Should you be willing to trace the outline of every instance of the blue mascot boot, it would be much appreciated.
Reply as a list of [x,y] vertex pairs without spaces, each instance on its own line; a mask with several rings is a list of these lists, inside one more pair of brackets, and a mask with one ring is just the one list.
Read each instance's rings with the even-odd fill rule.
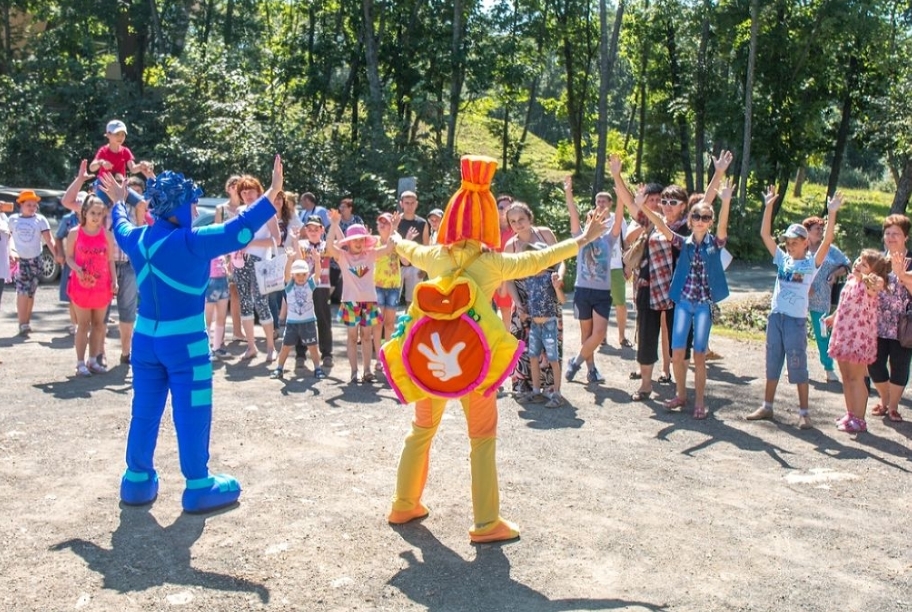
[[185,511],[189,513],[200,513],[212,511],[235,503],[239,498],[241,491],[240,483],[232,476],[225,474],[220,474],[205,478],[185,481],[187,485],[182,498],[182,504]]
[[153,502],[157,497],[159,486],[159,481],[157,473],[153,471],[151,475],[143,472],[134,472],[128,469],[125,472],[122,478],[120,494],[122,502],[128,505],[144,505]]

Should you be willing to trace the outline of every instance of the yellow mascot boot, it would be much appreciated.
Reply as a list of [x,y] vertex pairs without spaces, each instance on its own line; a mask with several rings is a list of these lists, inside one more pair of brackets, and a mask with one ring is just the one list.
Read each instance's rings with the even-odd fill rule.
[[499,488],[496,467],[496,437],[471,439],[471,468],[473,508],[475,524],[469,531],[471,541],[478,543],[512,540],[520,537],[520,531],[517,525],[499,516]]
[[403,524],[413,520],[425,517],[429,514],[429,510],[420,500],[427,479],[429,460],[429,451],[431,442],[436,431],[437,427],[425,428],[413,424],[411,433],[406,437],[398,468],[396,493],[393,499],[392,508],[388,516],[388,522],[392,524]]

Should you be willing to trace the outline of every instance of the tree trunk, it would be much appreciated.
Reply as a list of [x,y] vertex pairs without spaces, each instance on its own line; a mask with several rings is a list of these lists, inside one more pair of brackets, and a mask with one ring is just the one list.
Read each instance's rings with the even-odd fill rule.
[[[642,170],[642,164],[646,126],[646,76],[649,54],[649,45],[647,41],[643,40],[639,42],[642,46],[641,51],[639,77],[639,86],[637,98],[639,102],[639,127],[637,149],[636,155],[634,177],[636,181],[640,182],[644,181]],[[649,0],[646,0],[644,8],[648,19],[649,5]]]
[[383,126],[382,115],[384,110],[382,88],[379,73],[379,62],[373,22],[373,0],[362,0],[363,16],[364,21],[362,31],[363,38],[368,86],[368,124],[370,132],[370,139],[375,155],[380,154],[383,149]]
[[709,77],[707,52],[710,34],[710,19],[712,8],[711,0],[704,1],[700,43],[698,51],[694,102],[695,122],[694,127],[695,145],[696,183],[695,187],[697,192],[703,192],[705,170],[703,153],[706,148],[705,128],[706,124],[707,84]]
[[116,34],[118,58],[121,70],[122,79],[126,82],[136,85],[140,94],[142,93],[145,58],[145,48],[148,40],[144,21],[137,5],[129,4],[120,6],[116,16]]
[[607,153],[608,113],[607,106],[617,49],[619,35],[624,13],[624,0],[619,0],[610,42],[608,40],[607,0],[599,0],[600,22],[600,83],[599,90],[597,131],[598,135],[597,156],[593,186],[593,197],[599,192],[604,190],[604,178]]
[[796,174],[795,183],[793,189],[793,196],[799,199],[802,195],[803,185],[806,179],[806,165],[801,165],[798,169]]
[[841,117],[834,148],[834,152],[823,209],[822,215],[826,216],[826,198],[832,197],[837,188],[849,135],[852,112],[852,96],[856,87],[856,75],[859,68],[857,57],[853,54],[849,60],[849,65],[846,74],[846,84],[842,106]]
[[[669,55],[669,65],[672,93],[676,102],[682,102],[684,98],[683,77],[679,65],[675,32],[673,22],[668,21],[665,28],[666,40],[666,45]],[[685,178],[686,190],[689,194],[694,191],[693,171],[691,165],[688,124],[684,112],[676,111],[675,121],[677,125],[680,142],[680,155]]]
[[463,5],[462,0],[454,0],[453,15],[452,43],[451,47],[452,59],[449,104],[449,113],[447,129],[446,151],[451,156],[455,156],[455,138],[460,102],[461,93],[464,80],[463,42],[464,33],[463,12]]
[[745,86],[744,133],[743,138],[741,170],[739,180],[739,199],[742,203],[746,203],[747,193],[747,186],[750,166],[752,123],[752,106],[757,44],[759,33],[759,0],[751,0],[750,8],[751,22],[748,62]]
[[898,181],[894,199],[891,205],[890,214],[906,214],[907,207],[912,193],[912,156],[906,162]]
[[233,38],[233,30],[234,12],[235,0],[227,0],[223,32],[223,38],[225,47],[229,49],[233,48],[234,41]]
[[11,17],[10,4],[8,1],[2,3],[3,35],[2,57],[0,57],[0,74],[4,75],[9,74],[9,69],[12,62]]

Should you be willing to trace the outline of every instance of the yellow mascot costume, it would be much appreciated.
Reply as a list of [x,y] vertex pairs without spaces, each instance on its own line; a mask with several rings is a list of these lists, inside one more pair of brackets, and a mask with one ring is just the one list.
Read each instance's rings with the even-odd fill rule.
[[495,458],[497,422],[496,389],[510,373],[525,347],[507,332],[491,306],[492,296],[503,281],[530,276],[577,253],[579,248],[605,230],[602,218],[593,219],[582,237],[566,240],[544,250],[505,255],[492,251],[500,246],[499,216],[490,187],[498,163],[492,158],[466,155],[461,161],[462,185],[449,201],[438,232],[437,245],[423,246],[410,241],[397,242],[397,253],[428,274],[429,280],[417,285],[409,311],[400,318],[393,337],[381,349],[380,359],[391,385],[402,403],[415,402],[415,418],[400,457],[395,495],[387,521],[397,525],[427,516],[429,511],[421,501],[428,473],[430,446],[448,399],[459,399],[466,417],[471,448],[470,454],[474,524],[469,532],[472,542],[506,541],[519,537],[519,527],[499,515],[499,491]]

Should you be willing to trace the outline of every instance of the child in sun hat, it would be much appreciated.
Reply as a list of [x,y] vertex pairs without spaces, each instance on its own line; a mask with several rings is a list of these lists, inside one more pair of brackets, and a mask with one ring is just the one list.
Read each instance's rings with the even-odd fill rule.
[[[341,269],[343,285],[339,316],[340,321],[347,327],[347,354],[351,369],[350,383],[359,383],[358,369],[357,346],[359,328],[371,328],[372,337],[362,339],[361,346],[363,374],[360,381],[366,383],[374,382],[375,378],[371,371],[372,351],[374,342],[379,342],[381,320],[377,300],[377,293],[374,281],[374,271],[378,257],[392,253],[395,249],[395,242],[391,240],[385,245],[378,247],[378,238],[371,235],[363,224],[352,224],[345,231],[344,238],[340,228],[341,214],[335,209],[329,212],[331,224],[327,241],[326,252],[337,261]],[[391,216],[392,231],[396,231],[399,221],[399,213]]]
[[287,276],[288,283],[285,288],[287,307],[287,316],[282,349],[279,354],[276,367],[269,378],[280,379],[284,377],[284,365],[292,348],[298,345],[299,341],[306,346],[312,361],[314,376],[319,379],[325,378],[326,374],[320,366],[320,358],[314,301],[314,290],[318,287],[315,278],[319,280],[321,273],[321,263],[319,254],[312,252],[309,257],[313,263],[313,270],[306,260],[300,259],[293,262]]
[[21,211],[12,215],[9,219],[9,226],[12,240],[18,259],[18,271],[16,277],[17,303],[17,312],[20,336],[31,333],[30,321],[34,303],[34,298],[42,272],[41,257],[43,241],[53,254],[55,247],[48,220],[38,212],[39,196],[32,190],[23,190],[16,199]]

